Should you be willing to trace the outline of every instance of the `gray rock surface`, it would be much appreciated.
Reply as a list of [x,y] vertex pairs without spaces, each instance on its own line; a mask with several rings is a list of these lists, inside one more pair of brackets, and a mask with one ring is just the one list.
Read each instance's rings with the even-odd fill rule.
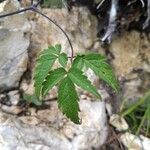
[[20,95],[18,90],[13,90],[15,91],[10,91],[8,94],[9,100],[11,103],[11,105],[17,105],[19,103],[20,99]]
[[125,133],[120,136],[120,140],[124,145],[127,149],[132,150],[149,150],[150,148],[149,149],[150,143],[150,139],[142,135],[138,136],[132,134],[128,132]]
[[[27,50],[29,45],[29,39],[27,35],[25,34],[29,31],[30,27],[30,26],[24,13],[23,14],[17,15],[0,19],[0,91],[6,89],[17,87],[21,77],[25,70],[26,70],[28,58],[27,54]],[[5,13],[13,11],[17,9],[19,9],[19,4],[17,0],[13,0],[11,1],[7,1],[3,8],[3,12],[0,13]]]
[[25,117],[21,117],[18,119],[12,116],[9,116],[0,112],[0,147],[4,150],[10,150],[14,149],[19,150],[23,149],[30,150],[41,150],[39,149],[46,150],[72,150],[87,149],[89,150],[93,148],[99,148],[105,141],[107,137],[107,124],[105,108],[105,103],[101,102],[93,102],[82,100],[81,99],[80,104],[81,111],[80,115],[82,118],[82,125],[76,125],[71,122],[64,117],[58,110],[56,102],[51,102],[51,107],[47,111],[39,112],[30,118],[29,116]]

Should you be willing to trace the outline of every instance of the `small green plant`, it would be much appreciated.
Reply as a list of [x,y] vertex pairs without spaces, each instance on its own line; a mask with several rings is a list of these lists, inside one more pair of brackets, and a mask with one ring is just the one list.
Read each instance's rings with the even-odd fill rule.
[[[58,106],[62,111],[69,119],[75,123],[79,124],[80,122],[78,115],[79,109],[80,111],[78,102],[79,100],[78,95],[74,86],[78,86],[85,90],[86,90],[94,95],[98,98],[100,98],[100,95],[95,87],[91,83],[88,79],[84,74],[83,69],[84,68],[88,69],[89,68],[93,70],[96,75],[97,75],[109,85],[116,91],[120,90],[119,89],[118,83],[114,75],[110,66],[106,61],[106,58],[98,54],[77,55],[75,58],[73,52],[73,47],[70,39],[65,30],[61,27],[53,20],[38,9],[38,6],[41,4],[42,0],[37,0],[36,4],[31,1],[31,6],[13,12],[0,15],[0,18],[3,18],[22,13],[28,11],[32,11],[40,15],[49,21],[49,23],[52,23],[59,28],[62,33],[64,34],[68,41],[71,49],[71,57],[69,57],[71,60],[71,65],[69,66],[67,54],[61,52],[61,45],[50,46],[49,48],[41,52],[37,60],[34,78],[35,82],[34,87],[35,85],[35,95],[25,95],[23,99],[28,100],[29,103],[33,103],[37,105],[42,105],[41,101],[46,94],[56,85],[58,85]],[[61,67],[53,68],[54,64],[57,59]],[[56,1],[54,0],[50,2],[59,4],[60,0]],[[60,2],[67,1],[65,0]],[[45,0],[45,2],[47,1],[49,0]]]
[[122,112],[121,114],[127,121],[130,127],[131,132],[137,135],[140,134],[144,134],[146,136],[150,137],[150,91],[148,91],[145,95],[144,97],[143,97],[138,101],[130,106],[126,106]]
[[[116,91],[120,90],[119,89],[118,83],[109,64],[106,62],[106,58],[103,56],[99,54],[95,54],[93,53],[85,55],[77,55],[73,61],[71,57],[71,65],[68,64],[70,64],[68,60],[68,58],[66,54],[61,52],[61,45],[58,44],[54,46],[51,46],[47,49],[45,49],[42,51],[37,59],[34,77],[35,82],[34,87],[35,85],[35,95],[40,99],[38,100],[42,100],[45,95],[56,85],[58,85],[58,105],[61,111],[72,121],[77,124],[81,123],[78,114],[79,110],[80,112],[78,101],[80,100],[76,91],[76,86],[80,87],[85,90],[92,94],[99,99],[100,99],[100,95],[97,90],[91,83],[85,75],[83,71],[87,70],[88,68],[92,69],[97,76],[98,76],[107,83]],[[57,60],[59,63],[59,67],[57,68],[53,68],[54,64]]]

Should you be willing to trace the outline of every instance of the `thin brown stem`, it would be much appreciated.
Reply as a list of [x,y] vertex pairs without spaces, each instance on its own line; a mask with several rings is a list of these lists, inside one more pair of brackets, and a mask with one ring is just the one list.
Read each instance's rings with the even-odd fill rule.
[[27,7],[29,8],[25,8],[14,12],[1,15],[0,14],[0,18],[2,18],[14,15],[27,11],[31,10],[33,8],[31,7]]

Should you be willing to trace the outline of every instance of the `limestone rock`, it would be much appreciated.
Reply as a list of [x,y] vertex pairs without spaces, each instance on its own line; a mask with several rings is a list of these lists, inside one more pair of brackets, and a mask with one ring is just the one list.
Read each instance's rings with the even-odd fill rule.
[[20,99],[20,95],[18,90],[13,90],[15,91],[11,91],[8,93],[9,99],[12,105],[17,105]]
[[[20,79],[25,70],[26,70],[28,57],[27,54],[27,49],[29,45],[29,37],[25,34],[29,31],[30,25],[27,20],[26,16],[22,12],[22,14],[4,18],[0,19],[0,91],[6,89],[18,86]],[[5,13],[13,11],[19,8],[19,4],[17,0],[9,0],[4,7],[4,12],[1,13]]]
[[105,141],[107,137],[107,125],[105,107],[105,102],[93,102],[82,100],[80,102],[81,113],[80,115],[82,118],[82,125],[76,125],[71,122],[63,116],[58,109],[56,102],[52,102],[50,107],[45,113],[40,110],[38,114],[30,117],[28,116],[20,117],[20,120],[12,116],[7,117],[2,117],[6,115],[1,112],[0,113],[1,118],[5,118],[0,120],[0,145],[2,149],[32,149],[39,150],[37,149],[58,150],[73,150],[86,149],[99,148]]
[[0,145],[2,149],[25,149],[30,150],[35,149],[33,150],[45,149],[50,150],[54,149],[58,150],[60,149],[65,150],[70,146],[71,148],[70,142],[61,134],[56,130],[55,129],[44,126],[37,126],[25,124],[18,120],[14,118],[10,118],[5,121],[5,122],[0,124]]
[[21,116],[23,117],[19,117],[19,121],[20,119],[23,123],[31,125],[35,125],[39,124],[39,123],[38,119],[34,116]]
[[124,131],[128,129],[129,127],[127,123],[124,118],[116,114],[112,114],[114,115],[110,116],[110,118],[109,122],[112,126],[116,128],[116,130],[120,131]]
[[114,40],[110,45],[110,51],[114,57],[115,58],[111,60],[112,65],[117,76],[120,77],[124,78],[123,93],[123,98],[127,99],[131,101],[134,101],[141,97],[148,88],[149,90],[150,84],[150,44],[148,35],[144,34],[145,33],[141,34],[139,32],[135,31],[130,31],[132,32],[127,32]]
[[[81,99],[80,105],[82,122],[81,126],[72,125],[69,123],[68,125],[64,126],[64,130],[68,137],[69,139],[70,134],[74,135],[73,142],[75,149],[90,149],[94,148],[97,149],[105,143],[107,136],[108,130],[106,120],[105,103],[103,102],[98,102],[82,101]],[[68,131],[70,130],[71,132]]]
[[145,71],[150,72],[150,52],[149,54],[150,48],[150,44],[148,35],[144,34],[142,36],[139,32],[135,31],[130,31],[132,32],[127,32],[120,37],[117,38],[111,43],[110,48],[111,53],[114,55],[114,59],[112,60],[112,64],[114,67],[116,74],[120,76],[126,77],[126,79],[131,79],[135,77],[134,72],[134,70],[142,69]]
[[16,115],[20,114],[23,110],[20,106],[15,106],[11,105],[13,106],[2,105],[0,108],[3,112],[10,114]]
[[127,146],[127,149],[132,150],[149,150],[150,143],[150,139],[141,135],[142,136],[138,137],[130,133],[127,132],[120,137],[120,141],[125,145],[126,148]]
[[142,60],[140,56],[139,48],[140,44],[140,34],[137,32],[130,32],[132,33],[127,33],[121,37],[114,40],[110,46],[110,49],[113,54],[115,58],[112,62],[114,66],[115,71],[117,74],[118,75],[127,77],[127,75],[131,73],[134,70],[132,69],[137,69],[141,67]]

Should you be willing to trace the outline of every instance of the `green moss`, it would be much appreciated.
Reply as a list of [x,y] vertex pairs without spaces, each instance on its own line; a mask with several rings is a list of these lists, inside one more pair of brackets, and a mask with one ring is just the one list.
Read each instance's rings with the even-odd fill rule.
[[67,4],[67,0],[44,0],[44,5],[43,3],[42,7],[49,8],[62,8],[66,6]]

